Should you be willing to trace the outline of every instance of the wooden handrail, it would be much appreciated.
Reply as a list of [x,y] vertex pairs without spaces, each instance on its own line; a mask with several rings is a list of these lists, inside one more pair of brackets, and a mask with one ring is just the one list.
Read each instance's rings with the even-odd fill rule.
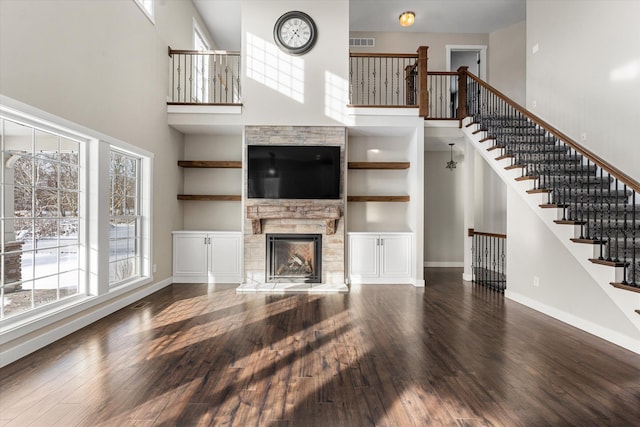
[[398,58],[418,58],[418,54],[414,54],[406,53],[408,54],[394,53],[366,53],[354,52],[350,52],[350,57],[375,57]]
[[628,175],[616,168],[594,153],[582,146],[570,137],[517,103],[490,85],[480,79],[472,73],[467,71],[466,75],[480,85],[500,98],[506,103],[553,135],[561,140],[601,168],[636,192],[640,193],[640,184]]
[[470,228],[468,230],[468,237],[473,237],[474,235],[492,237],[498,238],[502,238],[506,239],[508,235],[504,234],[495,233],[481,232],[475,231],[474,229]]
[[428,75],[442,75],[457,76],[459,73],[456,71],[430,71],[429,70]]
[[215,50],[197,51],[199,50],[175,50],[168,46],[168,54],[170,57],[174,54],[190,54],[213,55],[228,55],[239,56],[241,52],[237,51]]

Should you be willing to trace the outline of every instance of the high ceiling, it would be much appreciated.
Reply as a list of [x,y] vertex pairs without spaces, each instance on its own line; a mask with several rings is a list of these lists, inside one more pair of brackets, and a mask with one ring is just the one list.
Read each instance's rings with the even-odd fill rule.
[[[525,20],[526,8],[526,0],[350,0],[350,31],[369,31],[392,32],[405,31],[416,32],[488,33]],[[193,0],[218,48],[226,50],[240,50],[240,21],[241,0]],[[415,11],[416,21],[412,27],[407,28],[399,27],[398,16],[405,10]]]

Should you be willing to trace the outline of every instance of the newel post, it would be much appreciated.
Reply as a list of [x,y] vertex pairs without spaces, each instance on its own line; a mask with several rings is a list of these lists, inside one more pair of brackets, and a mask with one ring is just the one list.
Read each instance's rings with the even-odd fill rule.
[[427,46],[420,46],[417,52],[418,56],[417,64],[418,68],[418,95],[419,117],[428,117],[429,113],[428,73],[428,58],[427,54],[428,48]]
[[460,66],[457,71],[458,73],[458,95],[457,118],[460,122],[460,126],[461,128],[462,120],[468,115],[467,108],[467,94],[468,66]]

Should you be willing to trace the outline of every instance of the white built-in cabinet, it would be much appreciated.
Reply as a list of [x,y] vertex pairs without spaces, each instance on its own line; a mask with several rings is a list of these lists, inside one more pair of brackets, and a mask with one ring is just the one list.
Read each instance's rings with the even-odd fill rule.
[[411,275],[412,269],[412,233],[385,233],[351,232],[348,236],[348,263],[349,279],[352,284],[384,283],[389,284],[394,284],[398,283],[407,284],[413,283]]
[[240,283],[242,279],[242,232],[186,231],[173,231],[173,282],[194,283]]

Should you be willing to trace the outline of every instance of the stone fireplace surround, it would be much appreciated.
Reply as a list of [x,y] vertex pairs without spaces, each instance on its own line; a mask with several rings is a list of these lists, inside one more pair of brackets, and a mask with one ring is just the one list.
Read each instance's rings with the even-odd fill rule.
[[[237,292],[349,292],[345,282],[345,219],[346,193],[345,185],[346,157],[346,127],[266,126],[245,126],[243,153],[248,145],[332,145],[341,147],[340,188],[340,198],[336,200],[284,199],[247,199],[247,171],[243,169],[244,259],[244,282],[238,287]],[[266,234],[300,234],[322,234],[322,274],[321,283],[266,283]]]

